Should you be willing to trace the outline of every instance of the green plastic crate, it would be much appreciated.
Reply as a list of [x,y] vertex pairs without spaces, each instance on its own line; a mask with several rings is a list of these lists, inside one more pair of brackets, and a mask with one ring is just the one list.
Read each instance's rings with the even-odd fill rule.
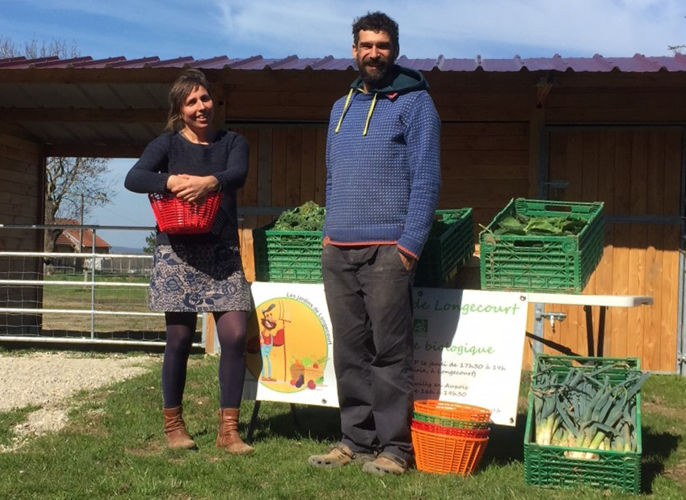
[[[253,238],[256,278],[258,281],[313,283],[322,282],[321,269],[322,231],[292,231],[274,230],[275,221],[253,231]],[[417,267],[415,286],[438,286],[446,282],[474,252],[474,241],[471,208],[437,210],[436,215],[451,226],[437,238],[429,237]]]
[[275,220],[265,226],[253,230],[253,239],[256,277],[257,281],[276,282],[322,283],[321,267],[322,231],[294,231],[274,230]]
[[[525,480],[527,484],[550,488],[573,487],[582,485],[604,489],[616,489],[639,494],[641,481],[642,436],[641,431],[641,399],[640,390],[636,397],[636,420],[635,424],[637,448],[632,452],[622,452],[607,450],[596,450],[592,452],[598,456],[597,460],[578,459],[565,457],[565,452],[587,452],[588,450],[581,448],[546,445],[539,445],[534,442],[535,431],[534,396],[530,390],[528,411],[524,441],[524,454]],[[630,370],[640,370],[640,360],[636,358],[597,358],[562,356],[538,355],[534,369],[534,376],[537,372],[540,359],[544,358],[563,379],[574,362],[581,363],[590,361],[605,363],[627,362],[629,369],[621,368],[614,368],[604,372],[614,381],[623,380]]]
[[459,209],[441,209],[436,211],[437,217],[450,227],[437,237],[429,236],[417,265],[414,286],[437,287],[446,283],[455,275],[457,271],[474,253],[474,236],[472,208],[463,208]]
[[[603,203],[566,202],[518,198],[512,200],[479,235],[480,245],[480,276],[482,289],[562,293],[581,293],[602,257],[604,245],[604,234]],[[586,224],[578,235],[559,236],[519,235],[497,235],[492,232],[503,218],[518,214],[533,216],[569,216],[585,220]]]

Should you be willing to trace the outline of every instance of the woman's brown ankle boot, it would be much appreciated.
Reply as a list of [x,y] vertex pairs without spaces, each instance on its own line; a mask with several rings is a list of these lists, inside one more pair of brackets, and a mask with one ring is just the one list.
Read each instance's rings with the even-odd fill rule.
[[216,443],[217,447],[223,449],[231,454],[240,455],[251,454],[255,449],[243,442],[238,432],[239,409],[235,408],[223,408],[219,410],[219,431]]
[[173,449],[196,449],[196,444],[187,432],[182,415],[182,406],[172,408],[164,408],[164,433],[168,448]]

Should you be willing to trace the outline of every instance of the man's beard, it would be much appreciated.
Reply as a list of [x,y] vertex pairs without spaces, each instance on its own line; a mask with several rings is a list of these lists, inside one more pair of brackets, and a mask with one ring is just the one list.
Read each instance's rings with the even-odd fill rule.
[[266,318],[261,319],[261,321],[262,324],[266,329],[271,330],[275,328],[277,326],[276,323]]
[[360,74],[365,84],[372,88],[377,88],[387,80],[392,71],[393,63],[386,60],[378,62],[374,71],[371,72],[367,70],[367,66],[362,60],[362,63],[358,62]]

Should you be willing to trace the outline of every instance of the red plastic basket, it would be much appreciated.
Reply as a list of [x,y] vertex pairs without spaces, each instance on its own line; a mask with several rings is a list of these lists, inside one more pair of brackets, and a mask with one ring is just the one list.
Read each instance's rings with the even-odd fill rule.
[[193,203],[184,201],[169,193],[152,193],[148,195],[155,218],[160,231],[170,234],[200,234],[209,232],[215,220],[222,197],[222,192],[212,192],[207,195],[205,202],[199,203]]

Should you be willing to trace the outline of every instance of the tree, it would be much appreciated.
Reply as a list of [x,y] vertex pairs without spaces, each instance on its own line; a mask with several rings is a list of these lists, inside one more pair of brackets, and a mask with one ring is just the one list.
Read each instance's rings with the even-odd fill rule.
[[[110,202],[109,194],[113,187],[113,182],[105,180],[104,176],[109,170],[107,159],[99,158],[69,157],[49,157],[46,163],[46,181],[44,221],[46,225],[53,225],[57,217],[75,219],[81,222],[85,216],[95,207],[105,205]],[[71,58],[80,56],[76,43],[53,38],[48,44],[44,41],[39,44],[35,39],[23,44],[23,49],[9,38],[0,35],[0,58],[5,58],[23,56],[29,59],[51,56],[58,56],[62,58]],[[57,239],[61,233],[62,229],[48,229],[46,233],[44,251],[49,252],[53,251]]]
[[686,48],[686,44],[680,44],[678,45],[672,45],[668,46],[668,50],[672,51],[676,54],[681,54]]
[[[108,160],[101,158],[76,158],[52,157],[47,159],[46,172],[45,215],[45,225],[55,224],[56,217],[74,219],[81,222],[94,207],[106,205],[110,201],[108,193],[112,190],[112,181],[106,181],[103,176],[108,170]],[[47,253],[53,251],[56,240],[61,233],[62,229],[47,229],[44,249]]]
[[146,246],[143,248],[143,252],[147,254],[153,254],[156,242],[156,233],[157,232],[153,231],[145,238]]

